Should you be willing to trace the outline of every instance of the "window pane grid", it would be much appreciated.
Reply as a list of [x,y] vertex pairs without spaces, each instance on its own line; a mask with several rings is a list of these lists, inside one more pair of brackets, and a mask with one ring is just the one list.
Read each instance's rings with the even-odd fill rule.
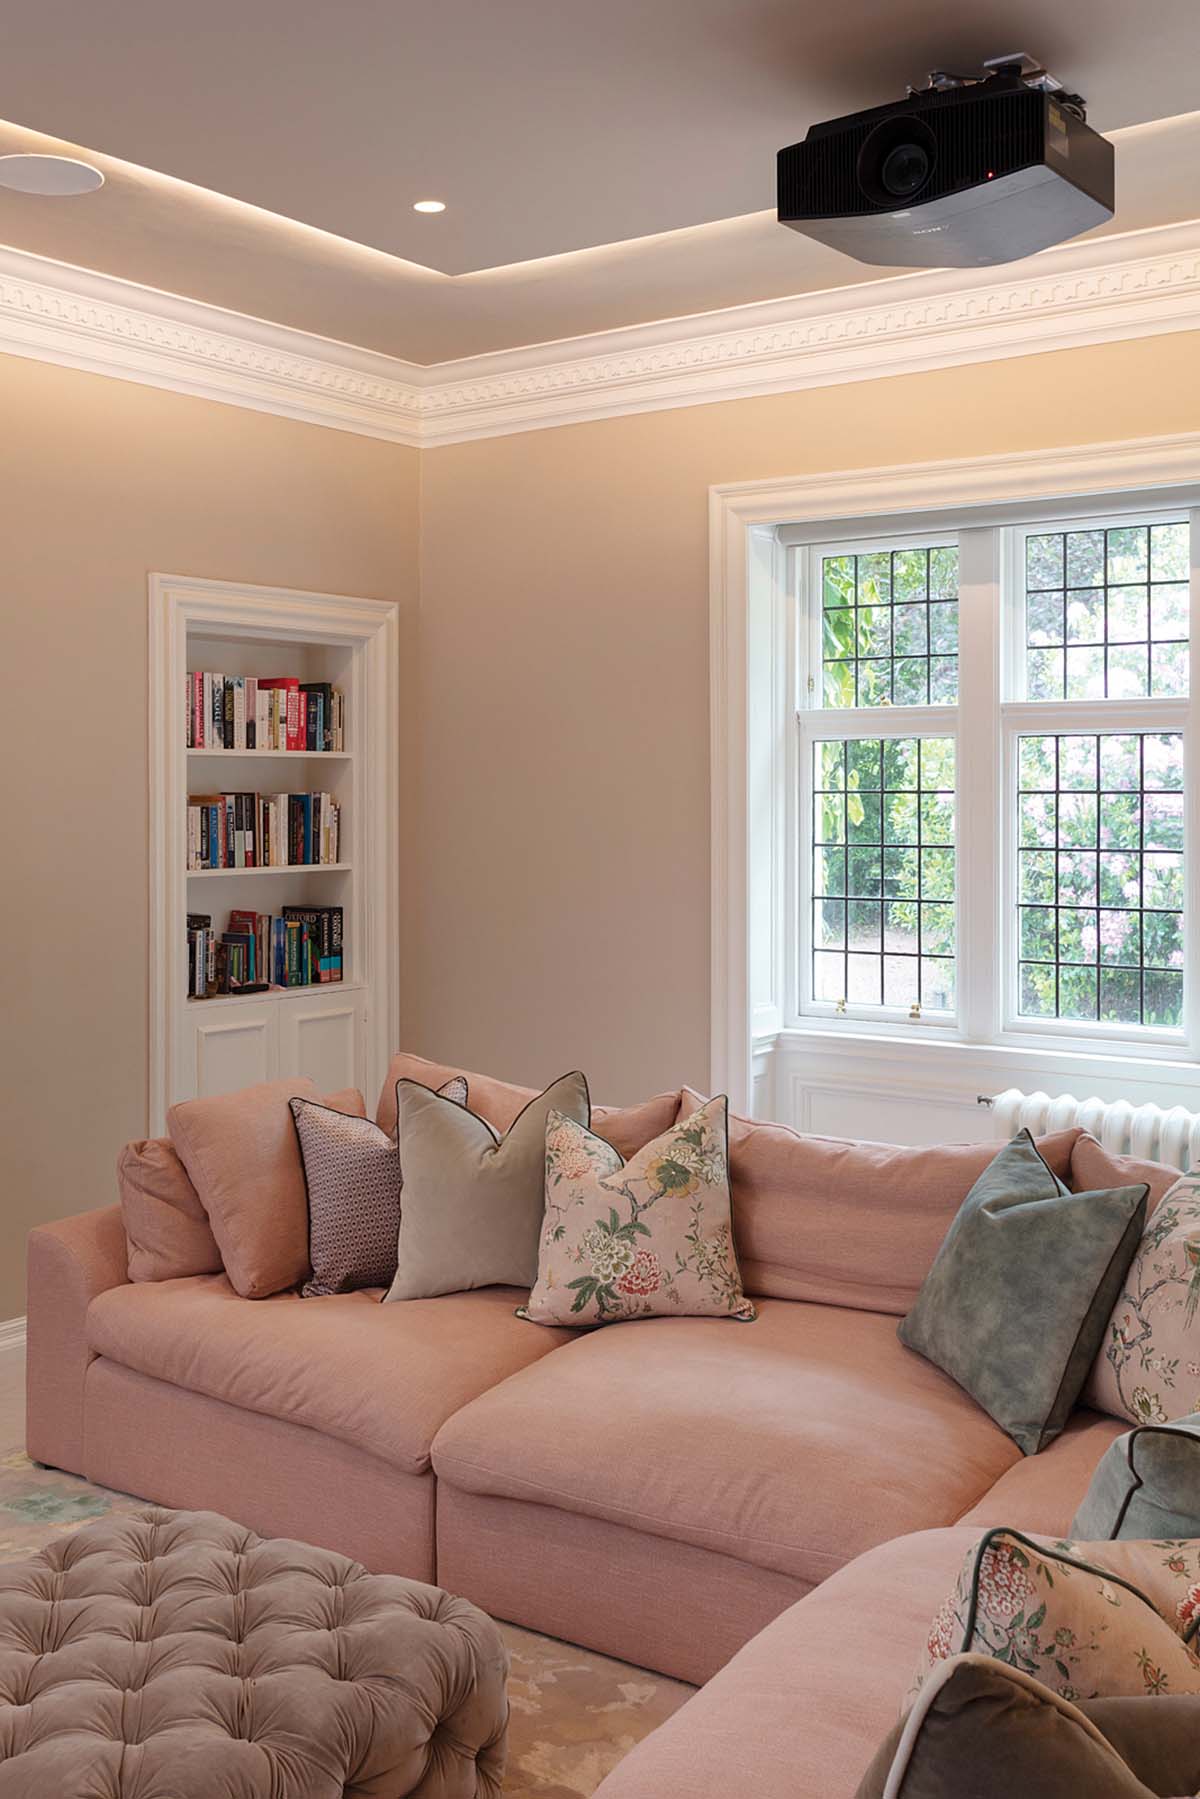
[[958,551],[955,545],[825,555],[821,556],[822,704],[829,708],[957,703],[958,691]]
[[1018,742],[1018,896],[1019,1014],[1026,1019],[1053,1018],[1165,1028],[1181,1027],[1183,1003],[1184,805],[1180,733],[1127,733],[1023,735]]
[[955,1002],[955,747],[953,738],[897,738],[820,741],[813,745],[813,939],[812,962],[813,997],[816,1001],[951,1013]]
[[1183,521],[1145,525],[1103,526],[1029,534],[1025,540],[1025,647],[1028,696],[1036,700],[1185,696],[1188,690],[1189,582],[1188,526]]

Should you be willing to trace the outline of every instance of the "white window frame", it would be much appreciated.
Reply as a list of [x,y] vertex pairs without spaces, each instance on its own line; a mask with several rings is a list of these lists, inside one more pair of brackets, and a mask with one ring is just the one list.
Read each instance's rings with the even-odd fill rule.
[[[795,924],[787,933],[787,1022],[796,1029],[812,1018],[838,1024],[849,1019],[908,1029],[913,1022],[908,1008],[847,1001],[843,1007],[816,999],[812,990],[813,917],[811,878],[813,847],[813,748],[820,741],[933,736],[952,738],[956,747],[956,828],[960,805],[958,757],[960,703],[842,708],[823,706],[823,611],[820,563],[827,555],[858,555],[909,548],[959,547],[957,531],[917,532],[817,541],[788,548],[788,589],[796,642],[794,699],[796,762],[794,778],[788,783],[788,851],[785,862],[791,874],[789,915]],[[961,1015],[957,984],[962,952],[958,939],[958,892],[956,888],[956,1004],[952,1013],[924,1013],[922,1028],[951,1037],[958,1035]]]
[[[1194,819],[1195,807],[1186,805],[1190,770],[1196,761],[1197,673],[1197,632],[1200,627],[1200,506],[1132,507],[1118,495],[1081,509],[1005,528],[1001,550],[1006,590],[1004,608],[1008,648],[1000,708],[1002,735],[1002,872],[1003,892],[999,1040],[1067,1041],[1085,1048],[1120,1050],[1132,1056],[1183,1054],[1193,1058],[1200,1054],[1200,988],[1194,966],[1200,953],[1195,896],[1200,857]],[[1019,1014],[1017,803],[1018,740],[1023,735],[1101,734],[1121,731],[1140,734],[1177,731],[1183,739],[1185,807],[1184,862],[1184,1022],[1181,1030],[1062,1019],[1030,1021]],[[1191,586],[1194,605],[1190,625],[1190,691],[1188,697],[1032,701],[1025,697],[1026,594],[1024,576],[1026,538],[1048,529],[1067,531],[1101,520],[1107,525],[1132,525],[1186,521],[1191,514]]]
[[[1030,721],[1029,702],[1011,700],[1019,627],[1011,617],[1002,629],[997,599],[999,566],[1012,560],[1003,528],[1121,513],[1166,516],[1200,503],[1200,433],[1177,437],[713,488],[710,498],[713,914],[711,1084],[745,1107],[764,1054],[789,1039],[823,1055],[857,1055],[864,1063],[907,1042],[906,1078],[943,1078],[952,1065],[961,1080],[1029,1086],[1048,1073],[1101,1083],[1137,1062],[1140,1082],[1160,1078],[1174,1091],[1200,1092],[1197,875],[1200,862],[1200,780],[1190,780],[1200,688],[1200,630],[1191,630],[1190,701],[1103,703],[1106,728],[1119,728],[1116,706],[1147,707],[1187,711],[1186,1015],[1191,1034],[1168,1041],[1147,1030],[1110,1045],[1092,1025],[1048,1020],[1016,1029],[999,980],[996,947],[1015,920],[1015,899],[1001,880],[1000,853],[1014,779],[999,784],[991,770]],[[934,1024],[797,1015],[795,962],[798,808],[789,829],[781,796],[796,792],[800,734],[791,725],[800,632],[789,618],[789,551],[799,544],[931,538],[956,529],[960,532],[960,679],[958,715],[958,1021],[952,1032]],[[900,724],[901,708],[870,708],[873,735]],[[1080,729],[1091,702],[1033,702],[1055,707]],[[848,736],[847,713],[823,713],[823,734]],[[1200,530],[1192,526],[1192,589],[1200,595]],[[952,707],[930,707],[943,731]]]

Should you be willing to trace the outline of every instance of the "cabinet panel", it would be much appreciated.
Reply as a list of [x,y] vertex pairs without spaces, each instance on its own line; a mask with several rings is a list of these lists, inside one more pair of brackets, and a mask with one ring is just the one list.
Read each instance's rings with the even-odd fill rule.
[[274,1007],[248,1007],[244,1003],[221,1008],[196,1020],[190,1032],[194,1062],[193,1092],[198,1096],[216,1095],[273,1078],[276,1071],[276,1041]]
[[[291,996],[277,1001],[275,1009],[278,1016],[278,1069],[281,1077],[308,1076],[325,1094],[349,1086],[362,1087],[364,1078],[363,1036],[364,992],[335,987],[332,991]],[[367,1095],[372,1103],[375,1095]]]

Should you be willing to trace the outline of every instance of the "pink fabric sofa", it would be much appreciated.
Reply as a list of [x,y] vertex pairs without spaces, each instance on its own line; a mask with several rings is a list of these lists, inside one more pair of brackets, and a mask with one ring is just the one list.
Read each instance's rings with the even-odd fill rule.
[[[239,1298],[222,1272],[131,1282],[120,1207],[70,1218],[30,1234],[28,1316],[28,1449],[34,1458],[168,1506],[223,1511],[263,1534],[290,1534],[459,1593],[500,1617],[696,1683],[718,1678],[609,1780],[612,1796],[695,1792],[697,1765],[712,1792],[850,1794],[894,1712],[925,1629],[959,1558],[963,1526],[991,1522],[1061,1532],[1120,1422],[1079,1411],[1062,1439],[1030,1461],[949,1377],[901,1346],[895,1334],[962,1199],[996,1146],[913,1149],[802,1137],[781,1127],[734,1120],[730,1137],[735,1229],[747,1289],[761,1301],[759,1321],[656,1319],[580,1333],[534,1326],[513,1316],[520,1294],[500,1288],[380,1307],[374,1296]],[[1145,1179],[1155,1202],[1177,1177],[1171,1170],[1110,1156],[1086,1133],[1067,1130],[1039,1142],[1050,1165],[1076,1189]],[[469,1074],[473,1105],[503,1129],[529,1092]],[[459,1070],[397,1056],[377,1114],[388,1124],[395,1080],[404,1073],[436,1086]],[[835,1642],[854,1629],[855,1691],[837,1691]],[[879,1630],[846,1609],[880,1618],[878,1580],[899,1608]],[[697,1103],[687,1089],[665,1106],[670,1115]],[[747,1776],[748,1744],[763,1765]]]

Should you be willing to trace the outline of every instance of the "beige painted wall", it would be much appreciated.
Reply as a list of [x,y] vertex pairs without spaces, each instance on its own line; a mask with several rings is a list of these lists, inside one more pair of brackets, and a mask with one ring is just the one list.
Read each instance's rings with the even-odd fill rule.
[[0,1320],[21,1311],[23,1235],[35,1221],[110,1201],[116,1147],[147,1128],[145,574],[155,569],[400,599],[403,612],[405,866],[402,887],[402,1036],[409,1047],[532,1082],[580,1064],[599,1098],[621,1099],[707,1075],[708,1028],[707,487],[715,482],[1191,430],[1200,425],[1200,336],[1181,336],[796,395],[636,417],[416,453],[356,437],[13,358],[0,358],[0,540],[4,764],[9,804],[0,893],[5,972],[0,1060]]
[[714,483],[1194,430],[1200,425],[1200,336],[1179,336],[519,435],[427,451],[422,466],[422,871],[405,937],[407,1038],[430,1053],[534,1082],[580,1064],[600,1098],[625,1099],[685,1080],[704,1084],[708,1057],[707,487]]
[[0,1320],[23,1311],[23,1242],[31,1224],[113,1199],[113,1163],[119,1144],[147,1129],[147,572],[156,570],[399,599],[411,632],[415,607],[418,465],[414,450],[12,357],[0,357],[0,623],[5,821],[0,886],[3,1032],[0,1038]]

